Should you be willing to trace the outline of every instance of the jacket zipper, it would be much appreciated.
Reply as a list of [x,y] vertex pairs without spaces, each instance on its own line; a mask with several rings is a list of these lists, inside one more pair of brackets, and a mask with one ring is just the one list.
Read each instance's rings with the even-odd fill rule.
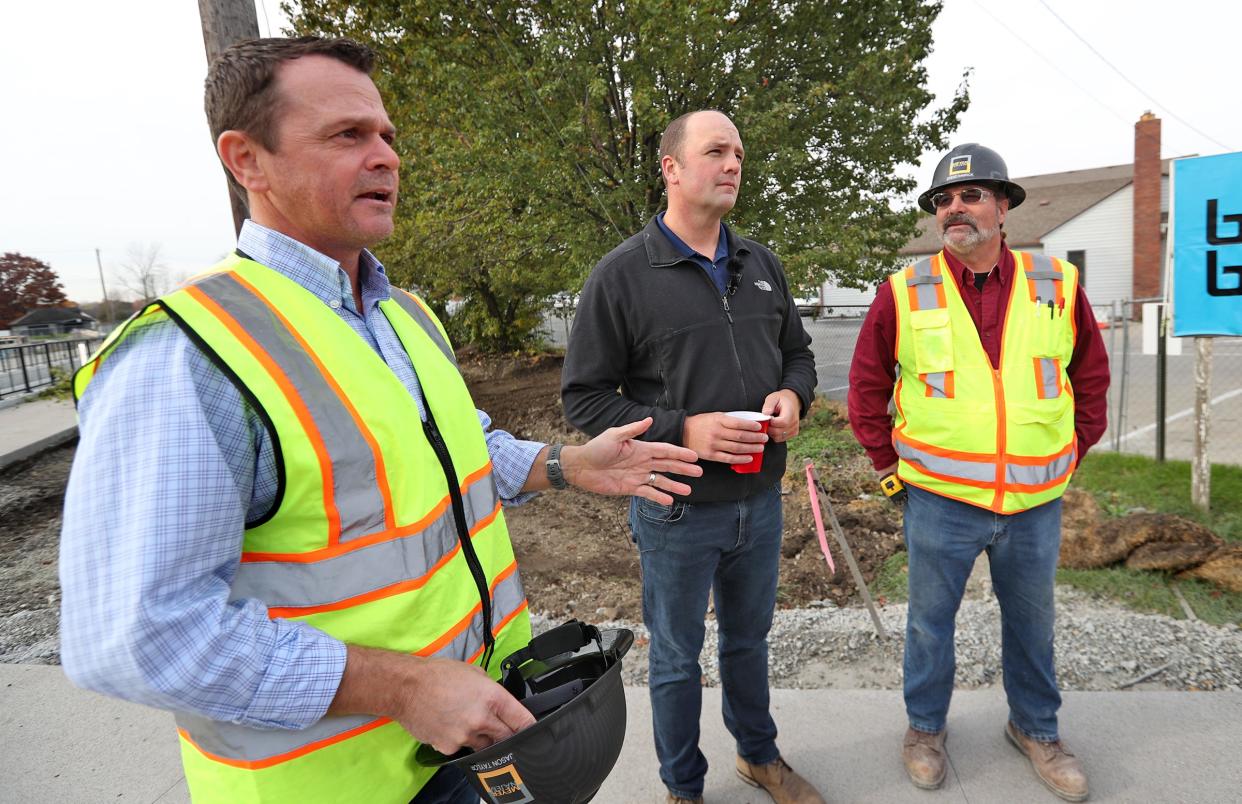
[[483,668],[487,669],[495,647],[495,636],[492,631],[493,610],[485,572],[472,544],[466,520],[459,484],[447,445],[437,427],[429,405],[425,405],[427,419],[423,423],[424,431],[439,460],[447,481],[456,528],[462,551],[479,593],[484,621],[483,636],[484,643]]
[[[727,292],[720,295],[720,301],[728,323],[731,349],[734,360],[734,365],[742,390],[743,399],[748,398],[745,380],[739,355],[736,346],[736,339],[734,329],[734,322],[728,300]],[[714,280],[696,263],[694,268],[709,284],[714,295],[717,288]]]

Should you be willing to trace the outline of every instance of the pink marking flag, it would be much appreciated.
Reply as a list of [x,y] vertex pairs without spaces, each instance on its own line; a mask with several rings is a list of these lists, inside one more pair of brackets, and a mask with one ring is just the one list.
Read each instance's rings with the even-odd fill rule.
[[806,466],[806,472],[809,496],[812,506],[813,515],[816,526],[819,543],[831,573],[835,574],[835,565],[828,546],[819,502],[813,476],[813,465],[809,462]]

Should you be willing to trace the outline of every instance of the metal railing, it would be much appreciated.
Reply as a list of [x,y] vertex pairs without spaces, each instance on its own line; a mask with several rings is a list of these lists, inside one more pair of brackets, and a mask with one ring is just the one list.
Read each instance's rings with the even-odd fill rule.
[[100,338],[78,338],[67,340],[52,340],[29,344],[0,347],[0,398],[12,397],[49,387],[81,366],[85,359],[104,339]]

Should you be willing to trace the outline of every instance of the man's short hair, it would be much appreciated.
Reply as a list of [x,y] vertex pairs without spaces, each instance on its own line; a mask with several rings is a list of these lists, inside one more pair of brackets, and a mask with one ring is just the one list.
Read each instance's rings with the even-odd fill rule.
[[[267,38],[242,41],[231,46],[217,56],[210,65],[205,82],[204,103],[213,145],[224,131],[233,130],[243,131],[271,152],[276,150],[281,101],[275,86],[276,71],[284,62],[311,55],[320,55],[335,59],[369,75],[373,69],[375,57],[371,48],[349,39],[306,36],[295,38]],[[226,168],[230,187],[245,201],[246,193]]]

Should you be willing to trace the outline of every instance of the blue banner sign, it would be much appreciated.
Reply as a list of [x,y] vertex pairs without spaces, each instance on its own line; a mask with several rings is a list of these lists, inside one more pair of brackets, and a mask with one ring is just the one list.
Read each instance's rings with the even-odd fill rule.
[[1173,239],[1174,307],[1173,335],[1178,336],[1211,335],[1242,335],[1242,152],[1177,160],[1173,164]]

